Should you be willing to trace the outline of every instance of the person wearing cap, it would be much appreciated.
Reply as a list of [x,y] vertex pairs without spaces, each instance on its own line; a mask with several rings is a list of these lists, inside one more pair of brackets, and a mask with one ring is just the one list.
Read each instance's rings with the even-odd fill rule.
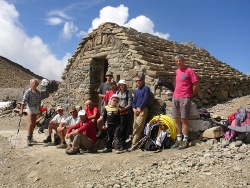
[[[59,124],[67,118],[66,114],[64,114],[64,111],[62,107],[61,106],[57,106],[56,110],[57,114],[50,122],[48,128],[48,135],[46,139],[42,141],[45,143],[52,142],[51,135],[53,130],[57,131],[57,129],[59,126]],[[58,145],[57,140],[54,140],[54,144],[57,145]]]
[[97,121],[97,126],[99,130],[98,132],[98,136],[102,134],[102,127],[103,119],[102,115],[104,110],[104,102],[103,98],[105,97],[106,93],[110,88],[110,83],[112,82],[113,76],[112,72],[111,71],[107,71],[105,75],[106,77],[106,82],[102,83],[97,90],[99,99],[101,100],[98,100],[102,102],[99,103],[100,107],[100,117]]
[[[192,68],[186,66],[185,64],[185,60],[183,55],[177,55],[175,58],[175,62],[178,68],[176,71],[175,88],[173,95],[172,104],[172,115],[175,120],[175,123],[177,131],[177,139],[175,143],[171,148],[174,149],[182,149],[187,148],[189,144],[188,140],[189,126],[189,122],[188,117],[190,112],[191,106],[191,100],[194,94],[196,94],[199,89],[199,85],[196,73],[195,72]],[[183,140],[182,137],[182,132],[183,134]]]
[[146,85],[145,84],[145,75],[141,73],[142,74],[138,74],[135,78],[135,83],[136,81],[137,88],[134,93],[134,98],[132,104],[133,111],[134,115],[133,131],[132,138],[132,148],[137,143],[138,143],[142,136],[144,128],[148,114],[148,103],[150,95],[150,88]]
[[72,106],[69,111],[70,115],[69,117],[68,117],[64,120],[62,120],[57,129],[58,136],[60,137],[61,143],[61,144],[57,146],[57,149],[62,149],[67,148],[67,145],[65,139],[66,134],[67,130],[70,126],[75,124],[79,122],[80,120],[79,116],[78,118],[78,113],[76,107],[74,106]]
[[121,133],[120,114],[119,101],[120,99],[118,95],[116,94],[114,94],[111,98],[109,104],[105,106],[103,116],[103,129],[106,130],[107,130],[108,138],[106,145],[106,149],[100,151],[104,153],[111,152],[112,152],[112,144],[114,140],[114,149],[118,152],[122,151],[123,150],[122,146],[121,137],[120,138]]
[[70,146],[66,149],[66,153],[69,155],[77,154],[79,152],[79,148],[81,148],[83,147],[89,150],[90,150],[93,148],[96,141],[96,132],[95,127],[90,119],[88,119],[87,114],[85,110],[80,110],[78,113],[80,120],[79,122],[69,127],[69,128],[67,131],[65,138],[68,139],[72,138],[73,136],[73,140],[72,144],[67,145]]
[[119,103],[121,122],[121,139],[123,144],[123,148],[125,148],[126,141],[128,129],[130,124],[131,113],[132,103],[132,96],[131,92],[127,89],[127,85],[125,81],[126,80],[120,80],[118,83],[118,90],[116,93],[120,99]]
[[86,107],[84,110],[86,111],[88,119],[92,119],[91,120],[94,124],[95,126],[97,123],[98,118],[99,120],[100,114],[100,113],[97,107],[94,106],[91,100],[87,100],[85,103]]
[[23,114],[24,108],[24,104],[27,104],[27,110],[29,125],[28,129],[27,144],[28,146],[32,146],[33,135],[34,129],[36,124],[37,116],[40,112],[41,96],[40,92],[37,89],[37,85],[38,87],[39,83],[37,79],[31,79],[30,81],[30,85],[31,87],[27,90],[25,92],[23,96],[23,97],[20,110],[19,113],[21,117]]

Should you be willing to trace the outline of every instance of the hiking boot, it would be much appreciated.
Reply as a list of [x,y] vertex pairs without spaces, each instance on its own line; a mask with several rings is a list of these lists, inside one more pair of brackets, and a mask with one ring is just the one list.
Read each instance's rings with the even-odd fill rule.
[[32,136],[31,141],[33,143],[37,143],[36,139],[35,141],[33,137]]
[[27,146],[32,146],[31,139],[31,137],[29,135],[27,138]]
[[112,148],[106,148],[102,150],[99,151],[102,153],[108,153],[112,152]]
[[180,144],[178,149],[181,150],[189,147],[189,142],[187,141],[182,141],[181,144]]
[[55,146],[60,145],[60,141],[56,140],[53,142],[54,147]]
[[69,155],[74,155],[78,153],[79,153],[79,151],[78,147],[73,147],[71,148],[66,150],[66,153]]
[[48,136],[45,140],[42,141],[45,143],[52,142],[51,137],[52,136]]
[[63,144],[63,143],[59,145],[55,148],[60,149],[66,149],[67,148],[67,144]]
[[177,139],[174,145],[169,148],[171,149],[178,149],[182,142],[183,141],[177,141]]

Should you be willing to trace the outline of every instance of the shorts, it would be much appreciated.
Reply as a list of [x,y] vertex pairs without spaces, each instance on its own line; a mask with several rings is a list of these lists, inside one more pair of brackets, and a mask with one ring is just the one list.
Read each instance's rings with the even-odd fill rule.
[[28,105],[26,109],[28,114],[39,114],[40,112],[40,107],[39,106],[37,107],[30,107]]
[[189,97],[185,97],[187,98],[173,98],[172,101],[172,114],[173,118],[188,118],[190,113],[191,105],[191,98]]

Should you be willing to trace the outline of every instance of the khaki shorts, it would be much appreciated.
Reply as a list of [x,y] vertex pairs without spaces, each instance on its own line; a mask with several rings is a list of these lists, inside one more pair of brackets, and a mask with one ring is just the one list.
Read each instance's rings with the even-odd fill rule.
[[187,98],[173,98],[172,101],[172,116],[175,118],[188,118],[190,113],[191,105],[191,98],[185,97]]
[[30,107],[28,105],[26,109],[28,114],[39,114],[40,113],[40,109],[38,105],[38,107]]

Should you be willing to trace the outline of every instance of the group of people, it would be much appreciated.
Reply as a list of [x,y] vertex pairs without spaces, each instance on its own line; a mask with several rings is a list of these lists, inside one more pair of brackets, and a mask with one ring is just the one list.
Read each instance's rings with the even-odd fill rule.
[[[60,144],[56,148],[65,148],[67,154],[75,154],[79,152],[79,148],[84,148],[88,150],[92,150],[99,135],[106,131],[107,137],[106,148],[100,151],[104,153],[112,152],[113,148],[118,154],[126,150],[126,142],[129,125],[133,117],[132,140],[131,149],[135,146],[142,137],[148,114],[148,104],[150,96],[150,88],[145,83],[145,75],[141,73],[136,75],[134,79],[136,83],[137,88],[134,92],[132,98],[132,94],[128,88],[125,80],[121,80],[117,83],[113,81],[113,74],[108,70],[105,75],[106,77],[106,82],[101,84],[97,91],[101,102],[99,109],[93,105],[91,100],[85,101],[85,108],[79,111],[74,106],[69,109],[70,117],[66,116],[62,107],[58,106],[56,110],[57,114],[50,122],[48,129],[48,136],[43,142],[48,143],[52,142],[51,136],[54,129],[60,139]],[[177,132],[177,139],[175,143],[171,148],[176,149],[183,149],[188,147],[189,143],[188,135],[189,131],[189,123],[188,118],[191,106],[191,100],[194,94],[198,91],[199,87],[197,76],[193,69],[185,65],[185,60],[183,55],[176,55],[175,61],[178,68],[176,71],[175,88],[172,101],[172,116],[175,120]],[[36,89],[39,80],[33,79],[30,81],[31,87],[24,94],[20,112],[21,116],[23,112],[23,104],[27,103],[27,109],[29,124],[27,140],[27,145],[32,146],[33,133],[41,101],[40,98],[40,92]]]

